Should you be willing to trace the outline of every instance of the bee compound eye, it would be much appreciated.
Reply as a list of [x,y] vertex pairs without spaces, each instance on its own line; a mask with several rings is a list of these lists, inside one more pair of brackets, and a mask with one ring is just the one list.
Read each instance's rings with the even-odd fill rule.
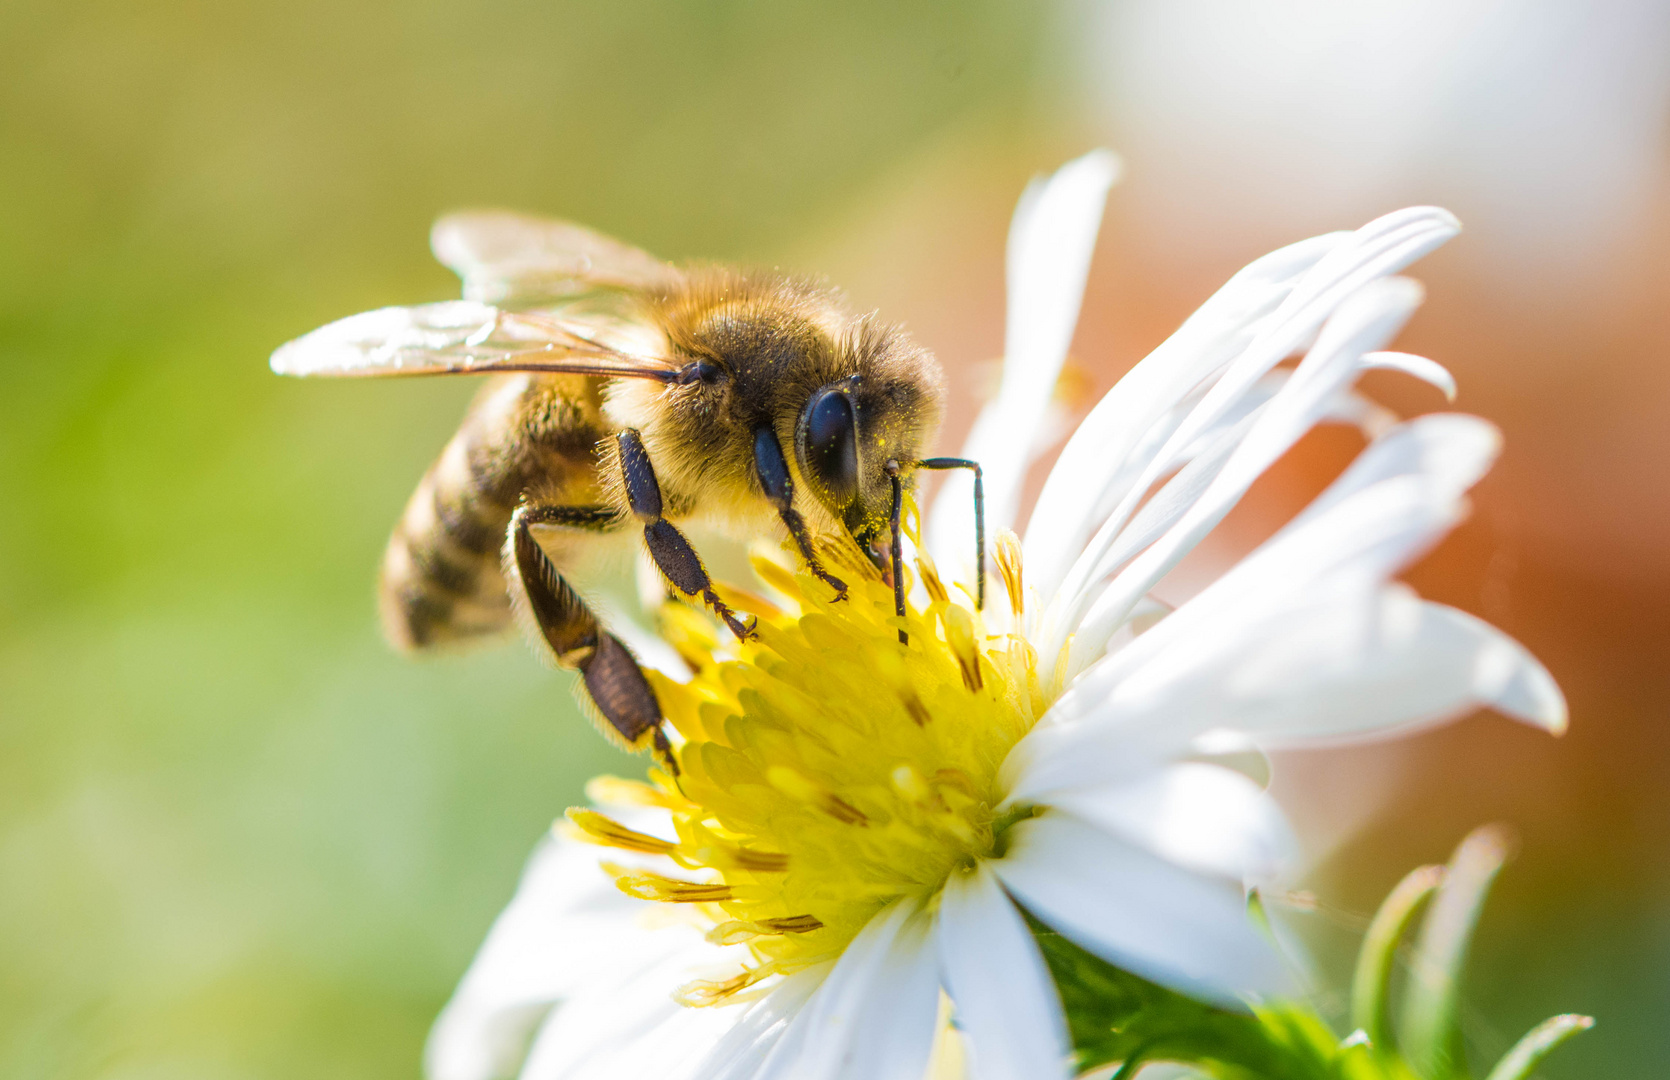
[[842,391],[825,388],[814,395],[805,409],[804,464],[823,492],[839,505],[845,505],[856,495],[858,487],[858,466],[856,420],[850,398]]

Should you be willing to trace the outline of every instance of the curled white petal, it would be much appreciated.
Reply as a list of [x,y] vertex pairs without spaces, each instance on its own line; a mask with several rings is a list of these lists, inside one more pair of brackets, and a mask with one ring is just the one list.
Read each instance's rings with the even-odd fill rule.
[[1447,400],[1453,402],[1457,394],[1457,386],[1453,375],[1442,365],[1428,358],[1417,355],[1392,351],[1376,351],[1363,356],[1364,367],[1371,369],[1396,370],[1426,382],[1443,392]]
[[[1286,385],[1265,405],[1195,500],[1176,509],[1175,523],[1115,576],[1111,584],[1092,601],[1089,593],[1063,595],[1066,612],[1062,626],[1073,628],[1075,664],[1068,677],[1098,657],[1133,605],[1235,506],[1259,475],[1327,414],[1329,407],[1355,376],[1362,355],[1394,337],[1421,300],[1421,291],[1412,281],[1394,278],[1374,282],[1347,298],[1322,329],[1317,341]],[[1118,544],[1120,530],[1104,529],[1076,565],[1065,588],[1085,587],[1111,569],[1107,555],[1124,550]],[[1042,654],[1053,655],[1054,640],[1043,641]]]
[[1331,234],[1285,248],[1246,267],[1187,321],[1174,336],[1122,378],[1074,434],[1045,485],[1026,535],[1027,562],[1045,597],[1060,587],[1096,522],[1090,515],[1103,504],[1108,483],[1129,473],[1126,457],[1144,440],[1149,427],[1206,378],[1222,371],[1198,408],[1157,453],[1127,491],[1115,516],[1116,530],[1150,484],[1169,468],[1176,449],[1189,444],[1283,358],[1306,345],[1340,302],[1374,279],[1392,274],[1453,236],[1460,226],[1445,210],[1417,207],[1383,216],[1351,234]]
[[1350,581],[1363,588],[1387,580],[1453,526],[1466,510],[1462,497],[1493,460],[1499,440],[1492,425],[1472,417],[1446,414],[1414,419],[1371,446],[1313,504],[1258,549],[1127,648],[1101,661],[1057,704],[1068,716],[1149,663],[1169,646],[1188,637],[1200,653],[1204,642],[1220,639],[1231,645],[1248,621],[1265,620],[1293,606],[1316,603],[1326,589],[1340,590]]

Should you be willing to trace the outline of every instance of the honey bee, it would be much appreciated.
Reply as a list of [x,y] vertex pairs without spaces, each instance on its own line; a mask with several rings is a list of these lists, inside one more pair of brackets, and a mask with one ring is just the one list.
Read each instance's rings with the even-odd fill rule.
[[787,535],[810,571],[842,598],[847,585],[826,567],[819,544],[853,544],[891,578],[902,613],[899,500],[918,468],[978,468],[972,461],[919,457],[940,422],[945,388],[936,359],[898,328],[849,311],[831,290],[803,279],[710,265],[676,266],[573,223],[486,210],[445,216],[431,233],[433,251],[464,280],[463,300],[381,309],[341,319],[278,348],[270,360],[275,373],[300,376],[390,376],[475,374],[489,377],[455,434],[414,492],[388,544],[381,571],[380,604],[385,634],[398,649],[419,650],[496,633],[518,618],[560,666],[577,670],[606,732],[631,749],[668,749],[655,694],[626,645],[603,627],[569,577],[582,547],[639,528],[647,552],[671,589],[703,602],[740,637],[750,625],[720,599],[683,526],[710,523],[739,536]]

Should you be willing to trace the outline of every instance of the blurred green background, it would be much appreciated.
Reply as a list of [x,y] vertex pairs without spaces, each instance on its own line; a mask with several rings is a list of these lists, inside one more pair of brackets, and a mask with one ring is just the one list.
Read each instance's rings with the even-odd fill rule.
[[0,596],[0,1077],[400,1077],[416,1075],[421,1038],[511,888],[531,844],[592,773],[624,766],[578,716],[567,684],[520,645],[422,665],[390,656],[377,635],[372,583],[383,542],[413,484],[453,427],[470,388],[459,383],[301,384],[272,377],[265,358],[276,344],[353,310],[456,295],[456,282],[427,256],[428,222],[455,205],[505,205],[572,216],[671,256],[772,260],[798,233],[849,209],[881,172],[940,130],[982,113],[1011,113],[1037,62],[1034,20],[1010,4],[759,3],[220,4],[8,3],[0,18]]
[[[1526,846],[1485,917],[1469,1025],[1490,1051],[1554,1010],[1595,1011],[1602,1025],[1553,1061],[1548,1076],[1657,1076],[1670,1006],[1670,797],[1666,789],[1670,572],[1662,300],[1670,272],[1662,79],[1639,136],[1652,177],[1611,274],[1572,261],[1571,220],[1513,186],[1556,157],[1603,178],[1637,177],[1640,163],[1561,143],[1525,117],[1562,117],[1584,138],[1628,112],[1605,47],[1564,68],[1532,48],[1525,64],[1563,103],[1552,111],[1516,88],[1515,42],[1588,42],[1557,0],[1515,6],[1522,25],[1494,28],[1482,3],[1365,5],[1402,37],[1308,0],[1261,4],[1251,28],[1231,3],[851,3],[121,4],[10,0],[0,18],[0,740],[0,1076],[27,1078],[415,1077],[425,1031],[513,886],[531,844],[595,772],[631,768],[580,720],[568,683],[518,645],[418,664],[390,655],[377,636],[372,586],[383,542],[412,486],[454,426],[471,387],[448,381],[301,383],[269,375],[271,348],[338,315],[457,293],[425,247],[429,221],[457,205],[503,205],[580,219],[671,258],[721,258],[823,271],[913,328],[954,373],[948,450],[977,397],[970,369],[1001,343],[1001,244],[1024,178],[1100,141],[1125,151],[1131,178],[1114,197],[1075,353],[1104,387],[1233,270],[1268,247],[1414,201],[1444,201],[1479,229],[1421,269],[1436,298],[1410,335],[1462,377],[1463,405],[1504,423],[1510,457],[1480,492],[1480,517],[1416,576],[1423,590],[1504,624],[1546,659],[1573,699],[1574,734],[1559,743],[1485,719],[1393,749],[1329,756],[1290,768],[1301,826],[1353,822],[1316,877],[1336,970],[1360,918],[1413,862],[1439,860],[1469,826],[1498,817],[1522,826]],[[1619,49],[1664,42],[1660,5],[1605,0]],[[1260,495],[1287,509],[1321,474],[1293,466]],[[1322,446],[1316,468],[1336,468],[1356,449]],[[1408,42],[1455,41],[1440,65]]]

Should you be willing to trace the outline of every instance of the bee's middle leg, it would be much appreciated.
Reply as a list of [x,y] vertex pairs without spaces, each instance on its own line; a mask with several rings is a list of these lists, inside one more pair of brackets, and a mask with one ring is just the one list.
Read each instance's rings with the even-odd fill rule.
[[645,544],[658,569],[672,585],[688,596],[700,596],[740,639],[745,639],[753,633],[719,597],[699,556],[680,530],[662,516],[662,496],[652,464],[638,431],[627,429],[617,435],[617,445],[627,500],[633,514],[643,523]]
[[644,674],[622,642],[602,628],[595,615],[564,578],[532,535],[531,528],[542,525],[601,531],[618,525],[621,515],[611,507],[524,505],[514,513],[511,528],[511,563],[524,589],[532,619],[560,665],[579,670],[588,693],[606,722],[628,746],[638,750],[646,741],[670,761],[670,749],[661,726],[662,714],[657,699]]

